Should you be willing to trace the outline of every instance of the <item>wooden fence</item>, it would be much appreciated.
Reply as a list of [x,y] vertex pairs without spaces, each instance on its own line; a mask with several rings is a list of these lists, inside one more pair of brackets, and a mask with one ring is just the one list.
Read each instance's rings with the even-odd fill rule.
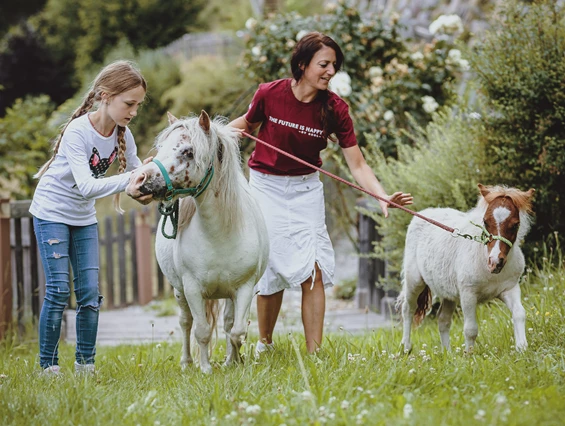
[[[134,304],[146,304],[157,297],[162,297],[171,293],[170,286],[165,285],[165,279],[158,266],[154,252],[154,237],[159,217],[157,210],[147,208],[141,211],[131,211],[124,215],[107,216],[100,224],[100,290],[105,299],[103,306],[107,310]],[[31,216],[29,210],[30,201],[18,201],[0,200],[0,340],[10,325],[15,323],[21,332],[28,323],[37,321],[44,295],[45,279],[38,252]],[[74,298],[72,294],[68,305],[74,306]]]

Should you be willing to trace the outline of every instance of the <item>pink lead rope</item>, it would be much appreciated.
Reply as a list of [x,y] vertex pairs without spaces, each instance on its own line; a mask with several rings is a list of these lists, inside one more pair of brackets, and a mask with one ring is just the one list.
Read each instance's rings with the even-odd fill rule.
[[405,207],[384,198],[364,189],[363,188],[335,175],[309,163],[266,142],[251,135],[245,131],[241,131],[242,134],[257,142],[269,147],[282,154],[294,160],[330,177],[369,195],[374,198],[385,202],[397,208],[405,211],[419,218],[437,226],[453,234],[455,229],[434,220],[426,217]]

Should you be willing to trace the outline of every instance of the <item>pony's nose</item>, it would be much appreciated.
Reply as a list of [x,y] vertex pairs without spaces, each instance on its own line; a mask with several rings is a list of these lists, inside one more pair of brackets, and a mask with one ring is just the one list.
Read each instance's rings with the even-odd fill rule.
[[488,262],[488,266],[489,270],[491,273],[496,274],[500,273],[503,268],[505,264],[505,258],[501,257],[499,258],[494,258],[496,259],[489,258]]

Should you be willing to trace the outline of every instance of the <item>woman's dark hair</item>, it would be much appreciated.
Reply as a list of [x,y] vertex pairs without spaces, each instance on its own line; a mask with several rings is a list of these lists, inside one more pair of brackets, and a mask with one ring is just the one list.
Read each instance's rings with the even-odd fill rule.
[[[310,63],[315,53],[325,46],[332,48],[335,51],[336,57],[335,71],[338,72],[343,64],[344,58],[343,52],[337,43],[330,37],[324,34],[317,32],[311,32],[302,37],[296,45],[291,58],[291,70],[294,81],[299,82],[302,77],[304,72],[301,68],[306,68]],[[330,133],[330,128],[329,124],[333,119],[333,110],[328,103],[328,90],[318,91],[318,98],[322,103],[321,117],[324,134],[324,137],[328,137]]]

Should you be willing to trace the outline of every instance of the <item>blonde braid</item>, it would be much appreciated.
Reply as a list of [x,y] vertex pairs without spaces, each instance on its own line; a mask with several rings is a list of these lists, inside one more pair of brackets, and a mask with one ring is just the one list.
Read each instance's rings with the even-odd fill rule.
[[62,139],[64,133],[71,121],[85,114],[92,109],[96,96],[96,92],[92,89],[85,97],[82,104],[75,110],[69,119],[65,124],[62,130],[53,145],[53,155],[40,169],[33,177],[38,179],[42,177],[54,160],[59,150]]
[[[126,153],[126,147],[125,132],[126,128],[118,125],[117,139],[118,137],[118,155],[119,165],[118,174],[125,172],[127,166]],[[115,210],[121,214],[125,213],[120,206],[120,192],[114,195],[113,203]]]

